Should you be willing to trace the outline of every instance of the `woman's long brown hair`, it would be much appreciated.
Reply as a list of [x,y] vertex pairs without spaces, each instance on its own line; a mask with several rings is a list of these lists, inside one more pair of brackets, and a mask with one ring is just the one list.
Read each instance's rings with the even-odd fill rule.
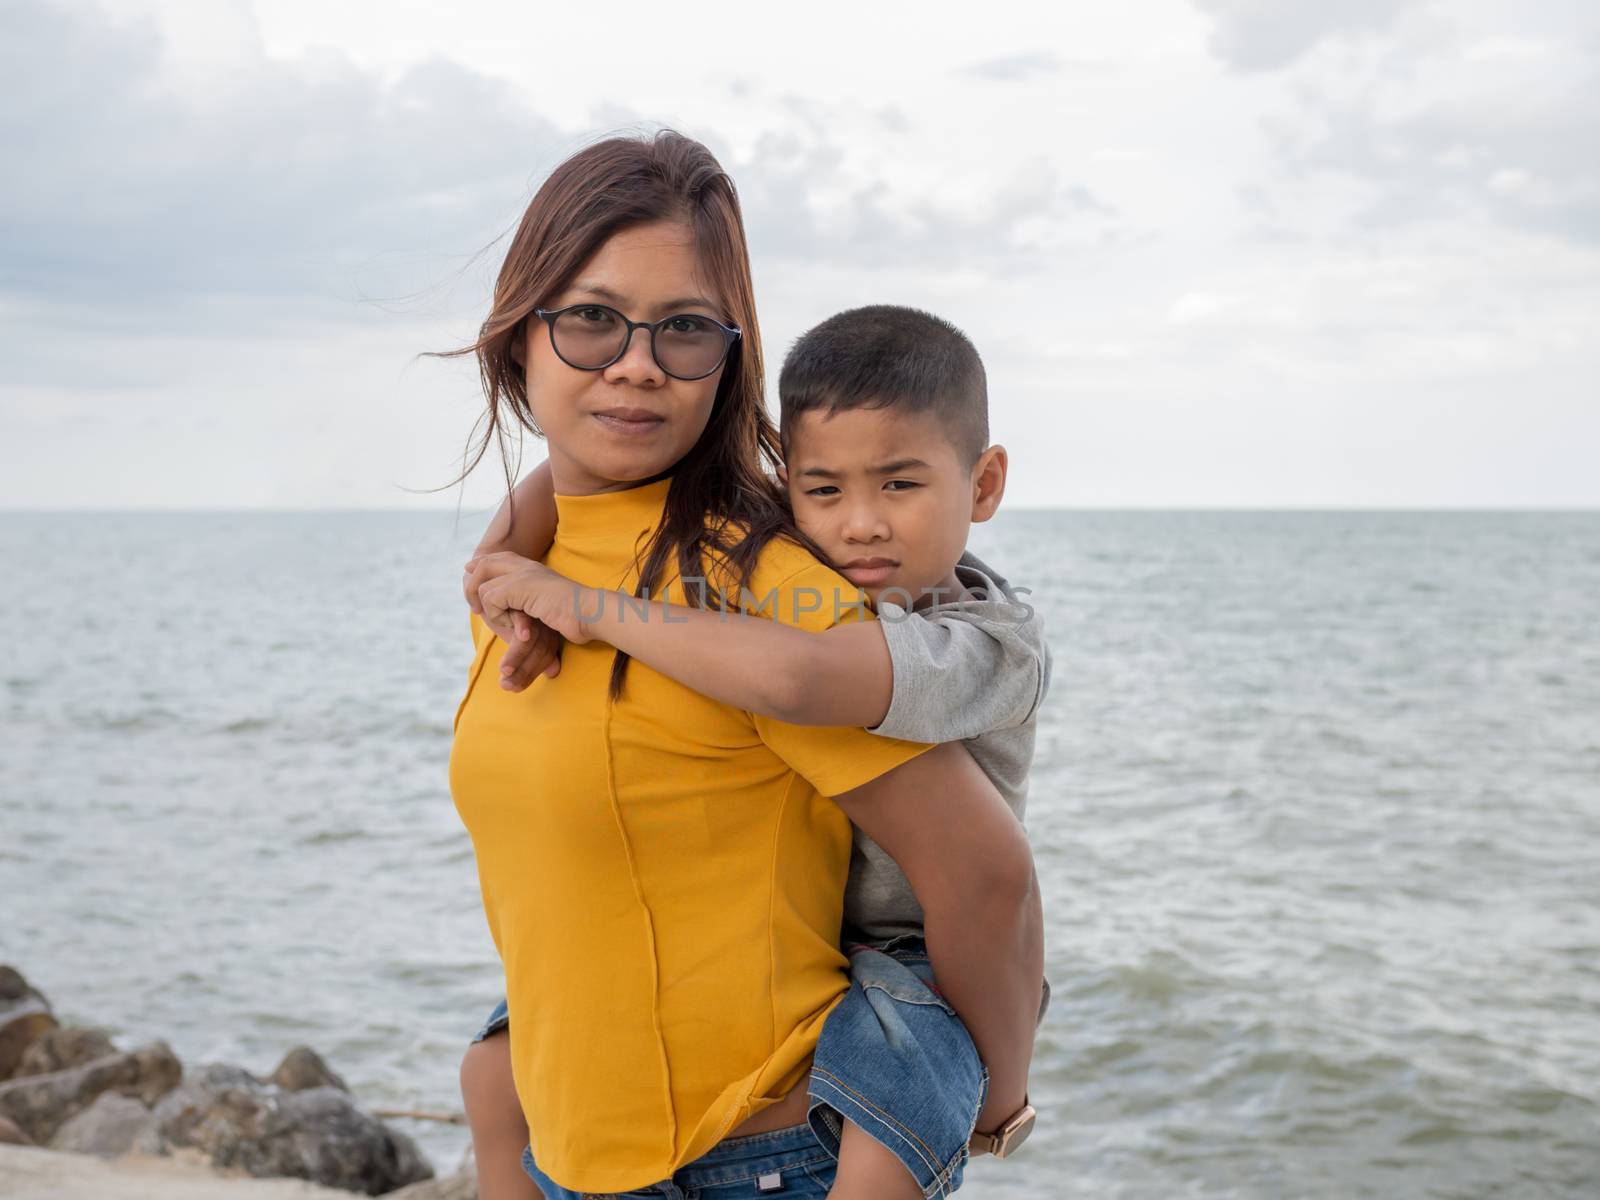
[[[716,579],[697,591],[685,587],[684,604],[721,610],[721,594],[742,599],[763,548],[776,537],[788,538],[826,563],[826,553],[797,528],[774,473],[782,458],[778,433],[764,405],[764,369],[743,220],[733,182],[704,145],[667,128],[647,137],[612,137],[587,147],[561,163],[538,190],[522,218],[497,279],[492,305],[475,343],[434,357],[476,354],[487,403],[487,430],[457,483],[478,465],[492,436],[500,441],[509,495],[513,484],[505,452],[503,412],[541,438],[527,400],[525,374],[510,351],[522,343],[531,311],[557,295],[610,236],[625,227],[666,219],[681,221],[692,229],[699,260],[727,309],[726,317],[743,331],[727,359],[707,424],[698,442],[674,465],[662,521],[648,542],[634,595],[665,599],[651,586],[673,556],[681,579]],[[612,700],[620,696],[630,656],[616,652],[608,688]]]

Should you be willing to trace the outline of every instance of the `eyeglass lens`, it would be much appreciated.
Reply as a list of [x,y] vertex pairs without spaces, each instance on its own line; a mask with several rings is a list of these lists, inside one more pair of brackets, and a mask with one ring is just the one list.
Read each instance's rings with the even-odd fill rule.
[[[554,347],[569,364],[582,369],[597,369],[618,358],[629,329],[616,311],[602,306],[584,306],[561,313],[553,322]],[[672,316],[655,331],[654,349],[657,362],[667,374],[679,377],[705,376],[717,367],[727,351],[728,341],[721,328],[710,319],[693,313]],[[648,336],[649,330],[639,329],[637,335]]]

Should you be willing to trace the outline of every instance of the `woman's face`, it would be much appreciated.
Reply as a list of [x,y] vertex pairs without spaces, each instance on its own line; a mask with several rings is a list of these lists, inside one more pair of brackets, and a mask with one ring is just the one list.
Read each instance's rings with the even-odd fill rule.
[[[572,496],[623,489],[671,469],[694,445],[705,428],[726,363],[706,378],[686,382],[666,375],[652,357],[648,330],[635,330],[622,359],[601,370],[583,370],[566,365],[553,351],[548,323],[531,315],[517,360],[524,365],[528,402],[538,427],[546,434],[555,492]],[[717,295],[703,277],[689,228],[677,222],[661,221],[627,228],[614,233],[576,273],[570,285],[540,306],[552,310],[587,301],[608,305],[635,321],[654,321],[679,312],[701,313],[732,324]]]

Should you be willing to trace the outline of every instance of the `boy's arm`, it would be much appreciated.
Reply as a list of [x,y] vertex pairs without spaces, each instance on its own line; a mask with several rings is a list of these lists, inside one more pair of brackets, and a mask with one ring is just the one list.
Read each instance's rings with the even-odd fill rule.
[[586,612],[603,604],[604,620],[592,633],[657,670],[719,701],[799,725],[862,726],[877,734],[911,741],[946,742],[1020,725],[1033,716],[1049,684],[1050,659],[1039,616],[1019,606],[969,601],[963,610],[929,618],[887,605],[877,621],[849,622],[814,633],[775,621],[654,602],[642,616],[637,606],[623,612],[619,593],[591,602]]
[[581,623],[587,635],[608,643],[658,671],[717,701],[793,724],[833,726],[869,726],[882,721],[891,704],[893,670],[884,636],[875,621],[852,622],[813,632],[760,617],[731,612],[723,613],[652,600],[642,613],[639,601],[620,592],[594,591],[579,598]]
[[494,516],[474,552],[475,557],[499,551],[510,551],[532,560],[543,560],[554,541],[557,518],[550,464],[547,459],[519,481]]
[[644,600],[622,591],[584,586],[517,552],[494,552],[467,563],[464,587],[469,603],[509,645],[502,669],[503,685],[520,692],[533,678],[518,672],[515,655],[527,642],[523,627],[549,629],[576,643],[601,640],[702,694],[729,705],[795,725],[864,726],[881,722],[890,706],[894,671],[883,635],[874,621],[845,622],[816,632],[758,616]]
[[1009,808],[963,745],[947,741],[862,786],[833,797],[849,818],[897,861],[923,910],[928,954],[940,990],[961,1017],[990,1073],[989,1094],[975,1124],[978,1132],[992,1132],[1023,1105],[1043,985],[1043,922],[1040,892],[1026,835]]
[[906,740],[938,742],[969,738],[991,731],[1016,727],[1034,715],[1047,684],[1048,656],[1037,614],[1021,621],[1014,606],[1008,611],[980,604],[967,611],[947,611],[930,617],[910,614],[889,603],[882,608],[878,623],[892,659],[893,695],[887,714],[870,732]]

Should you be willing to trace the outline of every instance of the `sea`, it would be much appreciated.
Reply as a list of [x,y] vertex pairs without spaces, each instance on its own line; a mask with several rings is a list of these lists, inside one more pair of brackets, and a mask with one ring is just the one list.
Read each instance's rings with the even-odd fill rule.
[[[1028,511],[973,527],[971,547],[1043,613],[1054,665],[1040,717],[1027,820],[1045,901],[1048,973],[1055,991],[1030,1076],[1037,1131],[1013,1159],[972,1161],[961,1193],[975,1200],[1249,1198],[1584,1198],[1600,1197],[1600,512]],[[458,1114],[461,1051],[504,991],[484,919],[471,846],[447,790],[451,727],[472,655],[459,572],[487,519],[481,512],[317,512],[8,512],[0,515],[0,955],[47,995],[62,1023],[98,1025],[125,1049],[162,1039],[189,1065],[222,1060],[266,1075],[293,1045],[313,1046],[368,1107]],[[468,1144],[464,1125],[396,1118],[443,1175]]]

